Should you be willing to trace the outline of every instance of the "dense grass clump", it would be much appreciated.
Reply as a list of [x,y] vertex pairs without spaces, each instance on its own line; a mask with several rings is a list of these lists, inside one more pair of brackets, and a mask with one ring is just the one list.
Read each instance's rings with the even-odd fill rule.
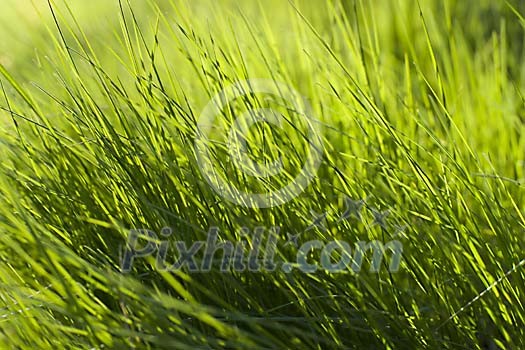
[[[92,1],[83,5],[40,1],[32,6],[18,2],[2,15],[0,53],[0,141],[2,149],[0,180],[0,308],[0,347],[18,349],[130,349],[336,349],[340,348],[437,349],[525,349],[525,88],[524,49],[525,5],[519,1],[354,0],[298,1]],[[301,240],[398,241],[404,245],[400,270],[389,272],[386,258],[378,272],[370,272],[367,265],[359,272],[247,271],[193,273],[185,269],[169,272],[160,270],[155,255],[136,259],[130,273],[120,271],[129,230],[173,228],[169,241],[204,241],[209,227],[219,227],[221,240],[254,245],[254,235],[246,235],[241,228],[279,227],[277,259],[292,261],[296,254],[292,244],[282,244],[298,233]],[[255,78],[291,87],[305,98],[291,101],[282,89],[271,95],[249,90],[220,110],[207,142],[219,173],[242,191],[264,192],[282,188],[298,175],[312,142],[307,132],[313,125],[320,138],[316,148],[324,156],[314,179],[298,197],[270,208],[255,208],[249,199],[237,204],[220,195],[204,175],[195,143],[202,131],[198,120],[209,101],[233,84]],[[252,160],[269,164],[281,158],[282,172],[263,179],[249,175],[233,161],[227,133],[239,115],[265,107],[286,120],[281,127],[257,122],[244,137]],[[340,220],[350,199],[362,205],[362,210]],[[177,251],[169,250],[166,261],[173,264]],[[383,225],[377,218],[380,212],[389,213]]]

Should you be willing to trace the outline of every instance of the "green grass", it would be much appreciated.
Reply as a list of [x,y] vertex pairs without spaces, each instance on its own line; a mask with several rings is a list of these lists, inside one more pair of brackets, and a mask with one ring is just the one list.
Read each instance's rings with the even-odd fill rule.
[[[416,348],[519,349],[525,347],[525,188],[525,86],[524,49],[525,7],[520,1],[438,1],[430,0],[358,1],[190,1],[156,2],[94,1],[82,5],[37,1],[35,13],[28,1],[12,2],[0,16],[0,141],[2,149],[0,180],[0,308],[0,347],[18,349],[123,349],[204,348],[259,349]],[[217,194],[201,175],[194,150],[197,120],[208,101],[226,86],[248,78],[263,78],[286,83],[306,97],[322,131],[324,158],[316,178],[301,195],[284,205],[265,209],[253,209],[231,203]],[[280,236],[303,231],[312,223],[311,211],[327,212],[327,230],[308,230],[302,239],[391,240],[395,231],[358,222],[355,218],[337,224],[344,197],[367,198],[367,207],[390,211],[389,224],[406,225],[401,271],[372,273],[231,272],[190,273],[157,271],[154,258],[138,259],[130,274],[120,273],[120,261],[129,229],[174,227],[176,238],[188,242],[204,239],[209,226],[221,227],[221,239],[238,241],[240,227],[281,226]],[[218,118],[225,128],[240,114],[255,107],[270,107],[281,112],[291,122],[282,130],[257,125],[247,139],[256,160],[284,157],[284,172],[264,183],[248,178],[229,161],[223,133],[214,135],[213,151],[231,183],[245,189],[280,189],[295,176],[306,155],[305,124],[279,97],[254,94],[239,99]],[[295,255],[290,247],[280,249],[281,257],[290,259]]]

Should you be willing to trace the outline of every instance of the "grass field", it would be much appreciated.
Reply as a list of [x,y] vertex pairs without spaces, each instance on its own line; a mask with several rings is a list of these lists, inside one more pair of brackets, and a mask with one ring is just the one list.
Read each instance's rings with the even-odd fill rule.
[[[525,2],[514,0],[91,0],[89,1],[3,0],[0,13],[0,349],[525,349]],[[206,256],[194,255],[200,267],[194,270],[189,259],[181,268],[174,268],[195,242],[205,242],[215,227],[223,249],[218,252],[228,254],[227,241],[236,244],[232,262],[247,265],[223,271],[214,259],[206,270]],[[359,243],[380,242],[384,251],[364,250],[361,270],[321,268],[349,258],[355,267]],[[276,240],[275,269],[264,268],[267,257],[255,254],[262,243],[268,248],[274,231]],[[396,254],[388,249],[389,242],[403,247],[399,268],[392,268]],[[250,253],[235,261],[237,246]],[[354,253],[345,255],[345,241]],[[385,253],[376,267],[376,253]],[[333,242],[333,254],[324,255]]]

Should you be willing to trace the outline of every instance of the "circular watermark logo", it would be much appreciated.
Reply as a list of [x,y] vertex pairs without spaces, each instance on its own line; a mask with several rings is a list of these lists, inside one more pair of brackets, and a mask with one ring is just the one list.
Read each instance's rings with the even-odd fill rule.
[[[235,204],[252,208],[267,208],[281,205],[300,195],[315,177],[323,156],[323,147],[319,122],[312,117],[309,102],[289,85],[268,79],[249,79],[234,83],[217,93],[204,108],[197,122],[197,128],[194,146],[197,162],[204,177],[217,194]],[[262,125],[275,129],[279,128],[281,132],[277,138]],[[297,166],[298,155],[303,155],[302,165]],[[272,177],[279,177],[278,185],[271,182]],[[297,141],[300,145],[291,146],[292,140]],[[254,155],[263,160],[256,161]],[[278,143],[284,143],[288,147],[284,147]],[[290,168],[296,166],[295,171]]]

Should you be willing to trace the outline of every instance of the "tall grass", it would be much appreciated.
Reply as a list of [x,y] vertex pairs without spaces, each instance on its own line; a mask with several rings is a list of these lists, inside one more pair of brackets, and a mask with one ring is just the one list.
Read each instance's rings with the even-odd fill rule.
[[[420,348],[517,349],[525,347],[524,272],[525,148],[523,42],[525,8],[521,2],[432,0],[358,1],[254,1],[128,2],[93,2],[99,10],[95,15],[81,5],[69,6],[66,2],[38,4],[39,23],[30,25],[37,48],[22,46],[15,35],[27,27],[11,17],[2,31],[6,44],[0,53],[1,133],[0,282],[0,340],[3,348],[117,348],[232,348],[239,349]],[[323,134],[324,160],[313,183],[296,199],[275,208],[253,209],[231,203],[216,194],[201,174],[194,151],[197,120],[206,103],[227,85],[250,78],[264,78],[287,83],[306,96]],[[222,240],[239,241],[241,227],[280,226],[281,240],[312,225],[312,212],[328,212],[325,229],[307,230],[305,239],[385,240],[396,237],[404,243],[401,271],[351,274],[262,272],[198,273],[158,271],[154,257],[138,259],[129,275],[119,269],[129,229],[173,227],[177,240],[204,240],[208,227],[220,226]],[[286,172],[262,187],[281,188],[304,158],[305,134],[281,100],[254,94],[240,99],[220,116],[227,127],[239,113],[257,106],[276,108],[293,122],[285,133],[258,125],[251,140],[258,158],[286,156]],[[345,197],[366,199],[367,209],[390,210],[388,229],[369,225],[372,215],[365,210],[363,223],[354,218],[338,223]],[[239,169],[231,168],[221,139],[212,148],[233,184],[251,186]],[[293,250],[283,247],[281,257],[292,258]],[[396,232],[395,226],[408,226],[403,233]]]

